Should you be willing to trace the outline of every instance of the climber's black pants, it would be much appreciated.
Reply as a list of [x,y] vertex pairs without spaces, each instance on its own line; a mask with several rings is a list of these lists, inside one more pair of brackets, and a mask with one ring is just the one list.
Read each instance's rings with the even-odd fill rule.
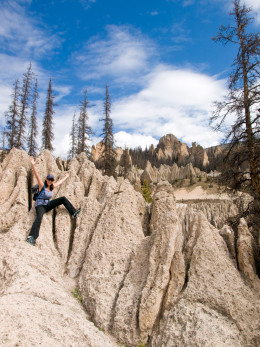
[[70,202],[66,197],[62,197],[52,200],[51,199],[47,205],[38,205],[36,208],[36,218],[31,229],[29,236],[33,236],[36,240],[37,239],[39,235],[39,231],[43,215],[47,212],[62,204],[64,205],[70,214],[70,216],[74,214],[76,210]]

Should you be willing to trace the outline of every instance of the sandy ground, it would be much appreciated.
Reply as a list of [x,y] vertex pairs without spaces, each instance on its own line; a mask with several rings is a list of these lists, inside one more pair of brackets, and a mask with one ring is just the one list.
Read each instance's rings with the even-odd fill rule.
[[174,191],[174,195],[175,195],[177,201],[184,200],[195,200],[199,199],[204,200],[221,200],[226,199],[224,200],[229,200],[232,198],[226,193],[218,193],[212,194],[209,190],[205,190],[200,186],[198,186],[191,190],[186,188],[178,188]]

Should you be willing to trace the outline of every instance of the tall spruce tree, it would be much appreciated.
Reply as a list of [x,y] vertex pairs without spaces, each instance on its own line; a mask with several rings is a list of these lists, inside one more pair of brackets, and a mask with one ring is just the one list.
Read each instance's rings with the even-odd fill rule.
[[17,146],[18,127],[19,109],[19,80],[17,79],[14,84],[14,90],[12,96],[12,103],[9,107],[8,113],[7,111],[5,115],[6,119],[6,124],[5,133],[7,138],[8,146],[11,149]]
[[37,102],[39,97],[38,94],[38,83],[36,78],[35,81],[33,97],[32,111],[29,124],[29,128],[28,147],[28,154],[31,156],[36,156],[37,154],[38,148],[36,138],[38,133],[37,124]]
[[[249,176],[251,181],[252,194],[259,197],[260,193],[259,175],[260,171],[260,145],[259,141],[260,129],[259,125],[260,113],[256,111],[259,107],[260,99],[260,64],[259,60],[260,46],[260,37],[258,33],[248,32],[248,27],[252,20],[249,16],[251,10],[244,5],[241,4],[240,0],[235,0],[233,10],[230,14],[234,20],[234,24],[227,26],[221,26],[218,35],[212,39],[225,44],[231,43],[237,46],[237,55],[233,62],[233,70],[229,78],[229,93],[224,101],[215,103],[216,109],[210,121],[217,122],[216,129],[221,129],[226,119],[230,114],[236,115],[236,119],[226,137],[226,141],[231,143],[228,153],[228,166],[229,170],[228,177],[233,177],[234,186],[238,188]],[[249,175],[244,175],[241,169],[247,166],[249,167]]]
[[76,117],[76,116],[75,112],[73,118],[72,122],[72,126],[70,134],[70,148],[68,154],[68,159],[74,158],[78,152],[77,135]]
[[53,119],[54,109],[53,109],[55,105],[54,103],[54,99],[55,97],[52,91],[52,81],[50,77],[49,84],[47,94],[46,107],[43,121],[42,138],[42,149],[47,149],[51,151],[55,150],[54,149],[52,142],[54,138],[53,127]]
[[20,98],[20,106],[21,108],[18,121],[17,137],[17,141],[16,145],[18,149],[25,149],[26,145],[25,146],[26,140],[26,135],[27,117],[27,113],[31,96],[31,92],[32,80],[33,77],[32,66],[30,62],[28,69],[24,75],[21,91]]
[[89,139],[90,141],[90,137],[93,133],[91,128],[88,124],[89,118],[87,112],[87,107],[89,102],[87,100],[87,89],[85,89],[84,92],[84,96],[82,101],[81,102],[81,106],[79,119],[78,124],[79,137],[78,141],[78,153],[85,152],[89,157],[90,155],[90,147],[88,144]]
[[112,120],[110,116],[111,110],[111,99],[109,93],[108,87],[106,84],[106,93],[104,101],[104,116],[105,117],[100,120],[104,122],[102,137],[103,135],[103,138],[101,142],[103,145],[102,161],[102,165],[104,172],[104,174],[110,176],[114,176],[116,175],[115,171],[116,165],[116,153],[114,147],[113,124]]

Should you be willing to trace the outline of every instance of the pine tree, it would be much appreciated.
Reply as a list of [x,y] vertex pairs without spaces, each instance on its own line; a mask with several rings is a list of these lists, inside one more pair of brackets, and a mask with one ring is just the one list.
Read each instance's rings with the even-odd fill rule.
[[76,116],[75,112],[73,118],[72,123],[72,127],[70,135],[70,140],[71,144],[70,149],[68,154],[68,158],[70,159],[75,157],[78,152],[77,137],[76,117]]
[[55,96],[53,95],[52,88],[52,81],[50,77],[47,95],[46,106],[44,118],[43,122],[42,139],[42,147],[43,149],[47,149],[51,151],[55,150],[54,149],[52,142],[54,138],[53,127],[53,116],[54,112],[53,107],[55,106],[54,101]]
[[81,100],[81,107],[79,119],[78,124],[79,134],[78,153],[85,152],[89,157],[90,155],[90,147],[87,143],[90,139],[91,134],[93,134],[91,127],[88,124],[89,118],[87,112],[87,107],[89,102],[87,100],[87,89],[85,89],[84,92],[84,97],[82,102]]
[[18,149],[25,149],[25,144],[26,140],[25,136],[26,132],[27,120],[27,111],[29,107],[29,103],[31,96],[31,87],[33,74],[32,70],[32,66],[31,63],[30,63],[26,73],[24,73],[23,84],[22,83],[21,96],[20,94],[21,100],[21,110],[19,115],[18,124],[17,144],[16,145]]
[[16,80],[14,84],[14,91],[12,95],[13,98],[12,103],[9,107],[9,111],[5,114],[6,120],[6,128],[5,132],[7,139],[8,143],[8,147],[11,149],[17,146],[18,125],[19,109],[19,80]]
[[29,129],[28,148],[28,154],[31,156],[36,156],[37,154],[38,148],[36,138],[38,133],[37,126],[37,102],[39,97],[38,94],[38,87],[37,78],[35,81],[33,98],[32,111],[30,120],[29,125]]
[[104,122],[103,132],[101,136],[103,136],[103,138],[101,142],[103,145],[104,149],[102,155],[102,165],[104,170],[104,174],[110,176],[115,176],[116,160],[116,154],[114,148],[113,124],[112,120],[110,116],[111,110],[111,100],[108,89],[108,87],[106,84],[106,93],[104,103],[104,118],[100,120]]

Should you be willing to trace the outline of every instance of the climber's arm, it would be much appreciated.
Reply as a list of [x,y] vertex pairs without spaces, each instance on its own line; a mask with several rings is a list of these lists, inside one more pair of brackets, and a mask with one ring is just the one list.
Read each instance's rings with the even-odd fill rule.
[[64,177],[53,184],[54,188],[58,186],[64,182],[69,176],[70,175],[66,172],[65,176]]
[[39,189],[41,190],[44,184],[40,177],[39,176],[37,172],[35,167],[35,163],[36,163],[33,157],[30,157],[30,159],[32,166],[33,171],[39,185]]

